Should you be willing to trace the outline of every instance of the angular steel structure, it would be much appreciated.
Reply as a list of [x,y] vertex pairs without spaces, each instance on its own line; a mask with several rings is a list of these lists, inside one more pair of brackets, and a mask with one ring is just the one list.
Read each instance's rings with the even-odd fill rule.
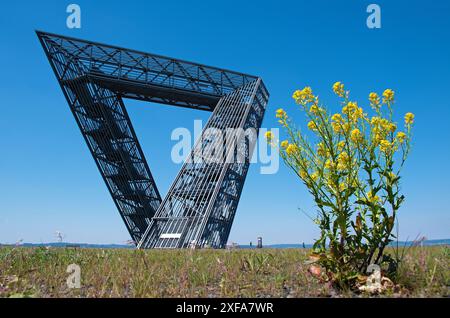
[[[269,97],[268,91],[259,77],[138,51],[37,31],[38,36],[74,116],[104,180],[133,240],[138,247],[146,248],[225,247],[249,166],[250,160]],[[123,102],[123,98],[128,98],[209,111],[212,115],[164,199],[162,200],[135,133]]]

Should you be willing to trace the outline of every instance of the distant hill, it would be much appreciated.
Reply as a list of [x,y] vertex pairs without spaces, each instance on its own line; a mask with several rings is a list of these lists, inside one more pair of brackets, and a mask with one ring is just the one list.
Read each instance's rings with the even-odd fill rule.
[[[125,248],[129,249],[135,247],[131,245],[119,244],[98,244],[80,243],[58,242],[52,242],[50,243],[23,243],[19,246],[30,247],[43,247],[47,246],[54,247],[66,247],[89,248],[101,248],[103,249],[110,248],[116,249]],[[438,239],[436,240],[423,240],[420,244],[424,246],[445,245],[450,245],[450,239]],[[302,248],[304,244],[272,244],[270,245],[264,245],[265,248]],[[415,243],[411,241],[406,242],[404,241],[399,241],[398,244],[400,246],[410,246]],[[250,245],[237,245],[241,248],[255,248],[255,246],[250,247]],[[305,244],[305,248],[311,248],[313,244]],[[0,246],[10,246],[15,244],[0,244]],[[396,246],[398,242],[392,242],[390,246]]]

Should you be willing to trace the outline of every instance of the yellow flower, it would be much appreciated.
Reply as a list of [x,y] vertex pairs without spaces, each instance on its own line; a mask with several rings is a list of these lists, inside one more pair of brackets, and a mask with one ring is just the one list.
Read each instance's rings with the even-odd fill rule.
[[313,131],[317,131],[318,130],[317,126],[314,121],[309,121],[307,125],[308,128]]
[[386,89],[383,93],[383,102],[392,102],[394,99],[394,91],[390,89]]
[[308,174],[307,173],[306,171],[302,170],[300,170],[300,174],[299,172],[301,178],[304,180],[307,179]]
[[314,182],[315,181],[318,179],[319,175],[319,174],[316,170],[315,172],[311,174],[311,178]]
[[337,113],[333,115],[332,114],[331,120],[332,118],[332,122],[331,124],[334,132],[338,133],[342,130],[342,126],[343,120],[342,115],[338,113]]
[[317,149],[317,154],[320,156],[325,157],[327,155],[327,151],[324,144],[321,141],[319,144],[318,142]]
[[356,188],[359,186],[359,180],[357,179],[353,179],[351,182],[351,187]]
[[399,143],[401,143],[405,142],[407,136],[406,135],[404,132],[398,132],[396,137]]
[[353,102],[348,102],[348,104],[342,108],[342,113],[349,115],[353,113],[358,107],[357,108],[357,103]]
[[368,201],[372,203],[376,203],[380,202],[380,198],[376,195],[373,195],[371,190],[367,194]]
[[389,179],[388,177],[389,182],[391,182],[397,178],[397,175],[395,173],[391,172],[389,172]]
[[388,130],[389,127],[388,127],[390,123],[387,119],[383,118],[380,120],[380,124],[384,130]]
[[342,114],[337,113],[332,116],[332,121],[338,122],[339,123],[343,121],[343,119],[341,115]]
[[404,118],[405,120],[405,124],[410,125],[411,123],[412,125],[414,121],[414,117],[415,117],[413,113],[409,112],[407,113],[406,113]]
[[350,164],[350,159],[349,155],[345,152],[342,152],[338,155],[337,160],[337,169],[342,171],[348,168]]
[[279,108],[276,112],[276,118],[285,118],[286,116],[286,112],[281,108]]
[[351,140],[356,143],[360,141],[361,141],[362,137],[362,135],[359,129],[357,128],[356,128],[352,130],[351,135]]
[[292,97],[294,100],[298,100],[300,97],[302,93],[301,94],[301,90],[297,90],[293,93]]
[[273,137],[273,133],[271,131],[267,131],[265,134],[265,137],[269,143],[271,141]]
[[295,101],[300,104],[304,104],[304,103],[312,101],[314,98],[314,94],[313,96],[311,87],[306,87],[301,90],[296,90],[292,96]]
[[339,191],[342,192],[346,190],[347,188],[346,184],[344,183],[340,183],[339,186]]
[[333,84],[333,90],[335,94],[341,97],[344,97],[345,93],[344,88],[344,84],[341,83],[341,82],[337,82]]
[[388,126],[388,130],[393,133],[396,131],[397,127],[394,123],[389,123]]
[[288,155],[292,155],[298,151],[298,147],[294,144],[289,144],[286,149],[286,152]]
[[324,165],[326,169],[330,169],[334,166],[334,162],[332,160],[328,159],[327,161],[326,159],[325,165]]
[[280,143],[280,144],[283,149],[286,149],[288,147],[289,143],[287,140],[285,140]]
[[378,105],[380,103],[380,99],[377,93],[373,92],[372,91],[369,95],[369,101],[374,105]]
[[344,149],[345,145],[345,141],[340,141],[339,143],[338,141],[337,147],[338,151],[342,151]]
[[332,128],[335,133],[339,133],[341,130],[341,125],[339,123],[333,122],[332,123]]
[[374,117],[372,117],[371,120],[371,125],[375,126],[379,124],[381,122],[381,118],[376,116]]
[[382,135],[378,133],[377,132],[374,136],[373,141],[375,145],[379,145],[380,143],[383,139]]
[[305,87],[304,89],[303,87],[303,91],[302,89],[304,95],[307,97],[311,97],[312,95],[312,91],[311,87]]
[[356,121],[361,118],[361,119],[365,117],[363,109],[361,107],[357,107],[354,111],[352,117],[353,120]]
[[327,183],[328,187],[332,190],[335,191],[336,186],[335,185],[335,184],[331,178],[330,177],[327,181]]
[[381,140],[380,143],[380,149],[381,151],[386,153],[390,151],[392,146],[392,144],[387,140]]
[[310,108],[310,112],[317,115],[318,114],[320,113],[321,109],[316,105],[312,105]]
[[351,126],[347,123],[345,123],[342,125],[342,129],[344,132],[348,132],[348,131],[350,127]]

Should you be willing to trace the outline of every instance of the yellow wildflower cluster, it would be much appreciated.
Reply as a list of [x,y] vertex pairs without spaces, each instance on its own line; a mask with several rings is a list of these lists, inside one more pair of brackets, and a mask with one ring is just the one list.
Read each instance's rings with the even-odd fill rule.
[[327,151],[326,147],[323,142],[319,142],[321,143],[318,143],[317,148],[317,154],[322,157],[326,157],[328,154],[328,149]]
[[307,102],[311,102],[314,98],[311,87],[306,87],[301,90],[296,90],[293,94],[292,96],[296,103],[301,104],[306,104]]
[[385,152],[383,153],[387,153],[390,152],[392,149],[392,143],[387,140],[381,140],[379,146],[380,147],[380,151]]
[[[297,145],[295,144],[290,144],[288,140],[282,140],[280,144],[281,148],[285,151],[288,156],[291,156],[297,153],[299,149]],[[266,139],[267,137],[267,132],[266,134]],[[270,133],[269,131],[268,133]]]
[[356,102],[348,102],[342,109],[342,113],[346,115],[351,121],[355,122],[359,119],[363,119],[365,116],[364,117],[364,112],[362,108],[358,106]]
[[337,143],[337,148],[339,152],[343,150],[346,144],[344,140],[341,141]]
[[287,115],[285,111],[281,108],[279,108],[278,110],[277,108],[276,114],[276,118],[282,118],[287,117]]
[[370,122],[372,131],[373,141],[375,145],[379,145],[381,141],[387,138],[389,133],[393,133],[397,130],[397,125],[394,123],[384,118],[381,118],[377,116],[373,116],[375,117],[372,117]]
[[343,122],[343,118],[342,118],[341,114],[337,113],[332,116],[332,121],[338,122],[341,123]]
[[[360,188],[363,193],[363,181],[359,182],[357,170],[361,169],[362,161],[361,157],[374,152],[376,160],[388,160],[400,147],[404,152],[409,149],[410,127],[414,121],[414,114],[407,113],[404,119],[408,129],[404,132],[397,132],[397,124],[393,121],[391,104],[394,100],[395,92],[391,89],[387,89],[380,95],[374,92],[369,93],[369,102],[376,112],[375,116],[369,119],[356,101],[349,101],[349,93],[345,90],[343,82],[336,82],[333,86],[333,91],[344,100],[341,112],[335,113],[330,118],[325,109],[320,106],[318,97],[313,95],[312,89],[308,87],[295,91],[292,96],[298,104],[300,104],[309,117],[307,124],[308,129],[315,132],[315,137],[319,138],[316,147],[312,147],[302,135],[290,127],[286,111],[281,108],[276,111],[276,117],[283,126],[291,133],[297,134],[299,139],[294,142],[286,140],[280,142],[280,148],[285,160],[289,161],[291,165],[297,167],[297,173],[307,182],[316,181],[320,177],[334,192]],[[382,103],[388,103],[389,109],[388,116],[384,115],[384,111],[380,109]],[[271,132],[267,132],[266,137],[270,142],[274,137]],[[371,197],[369,192],[368,196],[374,203],[380,200],[377,196]]]
[[327,160],[326,161],[324,167],[327,169],[333,169],[335,166],[335,162],[334,164],[333,160],[329,159]]
[[333,89],[334,93],[341,97],[344,97],[345,95],[344,84],[341,83],[341,82],[337,82],[333,84]]
[[311,120],[311,121],[308,122],[307,126],[310,130],[315,131],[319,130],[318,129],[318,128],[315,122]]
[[331,125],[334,132],[337,133],[345,132],[347,131],[349,127],[348,123],[345,122],[341,114],[337,113],[332,116],[332,121]]
[[394,91],[391,89],[386,89],[383,93],[383,101],[384,103],[393,102],[394,98]]
[[297,145],[293,144],[289,144],[286,148],[286,153],[290,156],[294,154],[298,151],[298,149]]
[[305,181],[307,182],[308,175],[307,171],[303,170],[305,169],[300,169],[299,172],[300,177]]
[[374,127],[378,126],[381,122],[381,118],[377,116],[373,116],[375,117],[372,117],[370,122],[372,126],[376,126]]
[[392,133],[394,133],[396,131],[397,127],[397,125],[393,123],[388,123],[387,126],[388,131]]
[[271,131],[267,131],[265,134],[265,137],[268,142],[271,142],[273,138],[273,133]]
[[380,104],[380,99],[377,93],[373,92],[372,91],[369,95],[369,100],[372,105],[377,106]]
[[278,121],[281,125],[286,127],[287,125],[287,118],[288,118],[287,114],[284,109],[280,108],[276,110],[276,118],[280,119]]
[[405,118],[405,123],[406,125],[410,125],[414,123],[414,117],[415,117],[413,113],[407,112],[409,113],[405,114],[404,120]]
[[321,109],[317,104],[313,104],[310,108],[310,112],[315,115],[319,115],[322,111],[323,113],[323,109]]
[[355,143],[360,143],[363,138],[362,134],[358,128],[356,128],[352,130],[351,135],[351,140]]
[[346,106],[343,107],[342,112],[344,114],[348,115],[354,112],[358,107],[356,102],[348,102]]
[[[354,269],[348,270],[351,275],[361,270],[361,261],[368,263],[376,262],[371,251],[382,250],[380,238],[387,243],[391,237],[393,220],[402,200],[399,190],[400,170],[410,150],[412,129],[414,114],[406,113],[404,117],[405,127],[402,132],[394,118],[394,102],[395,92],[391,89],[387,89],[382,93],[371,92],[368,97],[374,117],[369,117],[355,101],[351,101],[350,93],[340,81],[333,84],[333,91],[339,98],[342,109],[333,114],[328,112],[325,106],[319,103],[319,98],[313,94],[310,87],[295,91],[292,96],[307,118],[307,128],[315,133],[305,132],[292,125],[292,117],[288,118],[283,108],[276,111],[276,117],[285,129],[289,139],[279,142],[280,154],[284,161],[305,184],[321,211],[315,219],[321,231],[321,238],[316,241],[315,255],[326,255],[321,266],[330,271],[334,268],[341,268],[342,260],[352,260]],[[272,140],[277,137],[268,132],[265,138]],[[341,252],[338,244],[344,247]],[[343,277],[349,273],[344,272]],[[372,254],[362,255],[367,252]]]
[[372,191],[370,191],[366,194],[367,196],[367,198],[370,203],[375,203],[373,204],[380,202],[381,200],[378,195],[373,195]]
[[339,154],[337,158],[337,169],[341,171],[344,170],[348,169],[350,166],[351,160],[349,155],[344,151]]
[[404,143],[407,137],[407,135],[403,132],[398,132],[396,137],[399,143]]
[[330,179],[328,179],[327,182],[328,187],[334,192],[338,192],[342,193],[343,192],[349,187],[346,186],[348,185],[343,182],[337,183]]

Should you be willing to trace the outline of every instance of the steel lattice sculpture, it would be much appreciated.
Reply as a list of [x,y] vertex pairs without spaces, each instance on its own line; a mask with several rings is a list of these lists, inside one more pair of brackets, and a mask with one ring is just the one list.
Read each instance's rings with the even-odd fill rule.
[[[71,110],[130,234],[137,246],[145,248],[224,247],[227,241],[247,172],[252,152],[264,114],[269,95],[261,79],[254,76],[161,56],[37,31],[38,36],[68,102]],[[181,169],[164,200],[162,200],[135,133],[123,102],[123,97],[213,112],[202,134]],[[220,157],[217,153],[205,153],[205,149],[221,149]],[[233,129],[234,134],[225,134]]]

